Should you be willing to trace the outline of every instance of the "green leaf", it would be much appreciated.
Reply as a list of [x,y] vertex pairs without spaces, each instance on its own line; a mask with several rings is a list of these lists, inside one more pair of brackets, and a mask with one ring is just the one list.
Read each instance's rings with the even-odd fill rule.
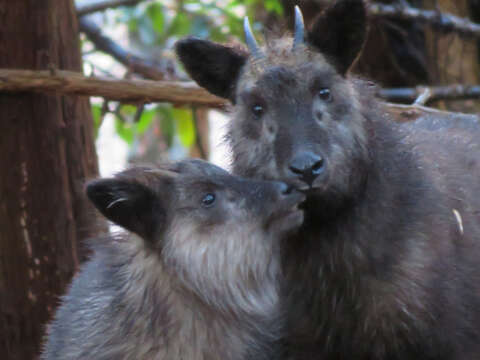
[[137,111],[137,107],[133,105],[127,104],[122,104],[120,109],[120,113],[125,116],[129,116],[133,117],[135,115]]
[[187,147],[191,147],[195,142],[196,137],[194,124],[193,121],[192,111],[189,109],[173,109],[172,112],[173,117],[176,123],[177,134],[183,146]]
[[164,15],[164,10],[162,5],[158,3],[152,3],[147,9],[147,15],[150,17],[152,24],[153,29],[159,34],[162,34],[164,31],[165,20]]
[[128,28],[130,32],[136,32],[138,29],[138,20],[133,18],[128,21]]
[[154,119],[157,110],[153,109],[152,110],[144,111],[140,119],[136,125],[136,133],[138,134],[142,134],[148,130]]
[[185,13],[178,13],[174,18],[167,32],[171,35],[180,36],[184,36],[190,33],[190,21],[188,17]]
[[133,143],[135,132],[135,130],[132,124],[125,123],[117,117],[115,119],[115,128],[118,135],[126,142],[130,145]]
[[92,106],[91,106],[94,124],[94,134],[95,138],[97,138],[99,130],[101,123],[101,111],[102,113],[101,106],[98,104],[92,104]]
[[175,122],[172,114],[171,107],[162,106],[157,109],[157,111],[161,120],[160,124],[161,132],[165,139],[169,148],[172,144],[175,133]]
[[281,3],[277,0],[266,0],[265,3],[265,7],[267,11],[276,13],[278,15],[283,15],[283,7]]

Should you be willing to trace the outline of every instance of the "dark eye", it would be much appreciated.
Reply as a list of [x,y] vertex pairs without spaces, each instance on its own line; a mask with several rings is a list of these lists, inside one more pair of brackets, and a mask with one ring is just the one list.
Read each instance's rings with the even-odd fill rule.
[[319,98],[324,101],[331,101],[332,97],[330,89],[326,88],[323,88],[319,90],[318,93]]
[[259,118],[263,115],[264,111],[264,107],[262,105],[256,104],[252,106],[251,110],[255,117]]
[[205,195],[202,200],[202,206],[207,207],[209,207],[213,205],[216,199],[215,194],[209,193]]

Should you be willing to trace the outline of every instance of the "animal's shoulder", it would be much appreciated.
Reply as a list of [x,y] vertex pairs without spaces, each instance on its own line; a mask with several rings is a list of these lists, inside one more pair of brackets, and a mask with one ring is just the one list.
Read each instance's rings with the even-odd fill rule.
[[440,113],[437,115],[433,114],[422,117],[415,121],[401,124],[398,129],[402,135],[402,140],[418,159],[418,165],[430,180],[430,183],[450,198],[454,198],[461,201],[456,206],[467,208],[474,212],[480,211],[480,184],[478,180],[480,176],[480,119],[472,115]]

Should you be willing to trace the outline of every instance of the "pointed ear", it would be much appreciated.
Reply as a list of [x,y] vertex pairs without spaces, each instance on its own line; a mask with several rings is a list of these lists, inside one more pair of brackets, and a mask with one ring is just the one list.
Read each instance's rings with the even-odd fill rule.
[[120,179],[110,178],[112,179],[100,179],[89,182],[86,187],[86,192],[88,197],[102,214],[108,219],[126,229],[139,235],[148,240],[152,240],[156,231],[160,229],[164,224],[166,219],[166,210],[163,206],[158,196],[149,188],[137,182]]
[[366,37],[367,27],[367,21],[366,6],[363,0],[337,0],[324,11],[316,21],[308,35],[308,43],[317,49],[329,59],[331,59],[339,72],[344,75],[350,67],[359,54],[361,50]]
[[228,47],[205,40],[190,37],[177,42],[175,46],[178,57],[193,80],[213,94],[223,98],[229,99],[234,103],[235,88],[241,69],[247,60],[248,55],[236,49]]

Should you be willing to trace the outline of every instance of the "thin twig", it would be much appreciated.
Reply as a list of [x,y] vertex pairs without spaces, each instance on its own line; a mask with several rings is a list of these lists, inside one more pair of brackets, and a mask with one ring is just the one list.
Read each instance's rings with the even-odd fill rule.
[[115,110],[112,113],[124,124],[128,123],[127,122],[127,119],[121,113],[121,109],[123,105],[122,103],[118,103],[116,106]]
[[137,107],[133,120],[134,123],[137,123],[140,119],[143,114],[145,108],[145,104],[142,104]]
[[429,87],[421,86],[413,88],[400,88],[380,89],[378,92],[378,96],[388,101],[411,103],[418,99],[427,89],[431,93],[425,103],[429,103],[440,100],[451,100],[449,101],[457,100],[480,99],[480,85],[471,86],[459,84],[457,85],[452,85],[433,87]]
[[109,111],[110,113],[109,102],[109,101],[105,99],[102,104],[101,111],[101,115],[102,117],[106,115]]
[[369,14],[374,17],[384,17],[397,18],[407,20],[421,20],[440,30],[447,32],[455,32],[462,36],[466,36],[480,38],[480,24],[472,22],[468,19],[459,17],[448,13],[444,13],[434,10],[426,10],[415,8],[408,6],[399,6],[375,3],[369,4]]
[[94,44],[97,49],[110,55],[118,61],[126,66],[130,71],[141,75],[148,79],[157,80],[161,80],[164,78],[164,74],[161,68],[157,66],[152,62],[132,54],[124,49],[110,38],[104,35],[99,27],[92,21],[87,18],[80,18],[79,20],[80,30],[85,33],[89,40]]
[[100,129],[101,125],[102,125],[106,115],[109,111],[109,104],[108,100],[104,99],[102,105],[101,110],[98,127],[96,128]]
[[207,154],[203,146],[203,139],[198,124],[199,119],[198,118],[197,109],[196,107],[192,107],[192,111],[194,127],[196,136],[196,145],[202,159],[207,159]]
[[418,97],[415,101],[413,105],[422,106],[426,104],[431,97],[432,95],[430,88],[425,88],[424,90]]
[[78,6],[76,12],[79,17],[93,13],[106,10],[106,9],[119,7],[124,6],[134,6],[141,2],[150,1],[152,0],[109,0],[88,5]]

